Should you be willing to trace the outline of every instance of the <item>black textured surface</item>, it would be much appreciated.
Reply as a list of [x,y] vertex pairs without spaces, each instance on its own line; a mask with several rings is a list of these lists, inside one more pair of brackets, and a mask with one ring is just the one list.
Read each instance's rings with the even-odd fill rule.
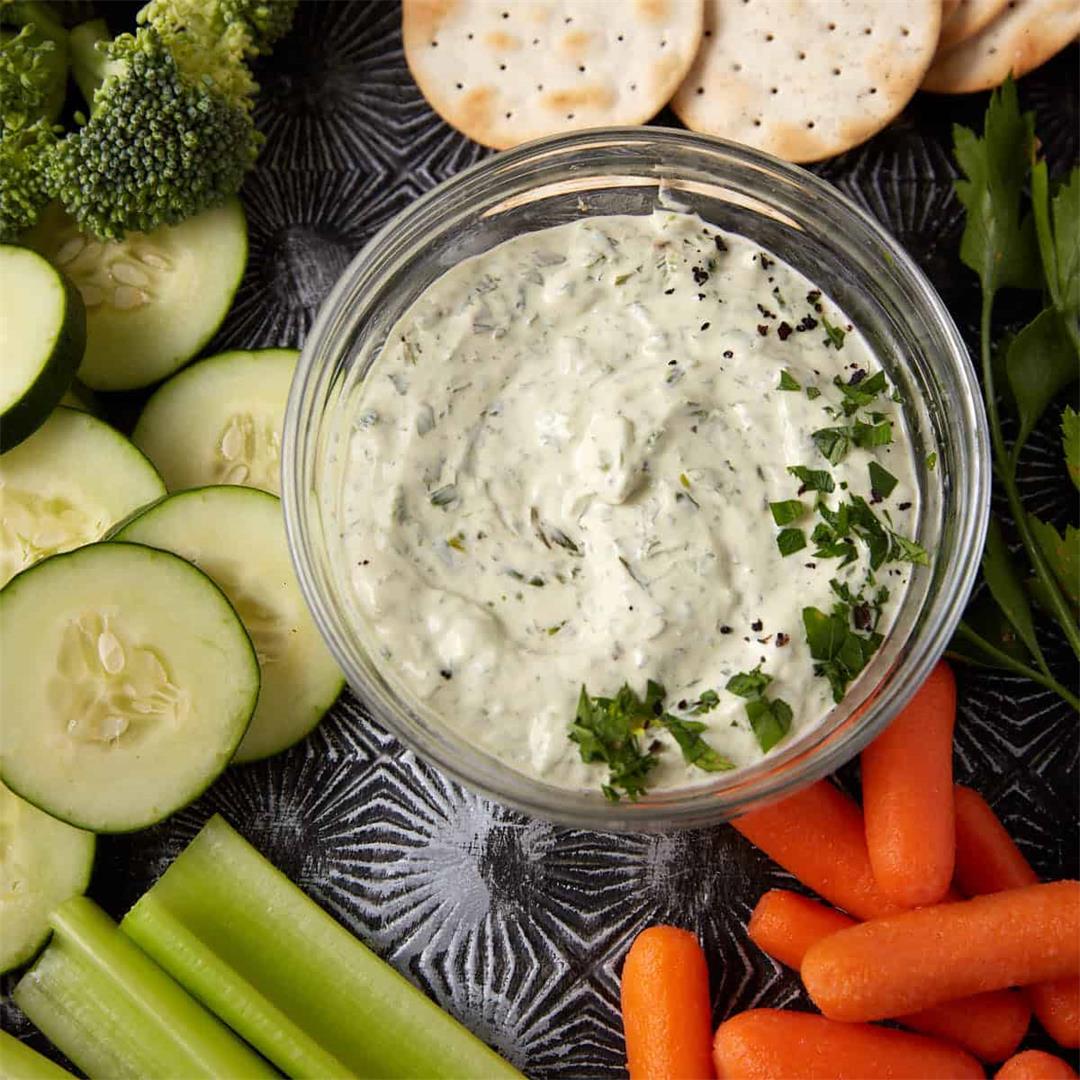
[[[710,958],[716,1019],[753,1006],[805,1003],[797,977],[760,954],[744,935],[745,919],[762,891],[793,881],[727,827],[669,836],[615,837],[558,828],[516,815],[460,789],[372,724],[362,705],[348,695],[308,740],[272,761],[231,769],[201,800],[159,827],[132,836],[102,839],[91,894],[117,917],[151,884],[212,811],[221,811],[299,885],[382,955],[532,1077],[621,1076],[624,1051],[617,1011],[620,960],[635,932],[652,922],[672,921],[700,933]],[[375,230],[429,187],[489,153],[438,121],[414,86],[402,56],[396,3],[303,3],[294,34],[258,72],[263,88],[257,118],[268,138],[258,169],[245,186],[252,256],[236,305],[211,348],[299,345],[334,280]],[[1058,699],[1017,678],[964,669],[956,751],[956,776],[987,796],[1041,875],[1077,877],[1078,738],[1076,717]],[[962,212],[952,190],[951,125],[980,126],[986,95],[952,99],[919,95],[893,125],[868,144],[815,168],[881,221],[911,251],[946,299],[970,344],[975,345],[978,296],[972,276],[957,260]],[[1056,173],[1077,159],[1077,56],[1072,48],[1021,83],[1023,101],[1038,112],[1037,128]],[[1076,509],[1049,421],[1032,441],[1023,466],[1023,489],[1033,508],[1062,524]],[[45,1044],[7,999],[11,977],[4,980],[3,1025],[43,1050]],[[1062,680],[1075,684],[1076,672],[1061,641],[1052,650]],[[1024,319],[1027,310],[1003,298],[1003,317]],[[1044,1037],[1033,1027],[1030,1045],[1043,1045]],[[677,125],[666,112],[656,122]]]

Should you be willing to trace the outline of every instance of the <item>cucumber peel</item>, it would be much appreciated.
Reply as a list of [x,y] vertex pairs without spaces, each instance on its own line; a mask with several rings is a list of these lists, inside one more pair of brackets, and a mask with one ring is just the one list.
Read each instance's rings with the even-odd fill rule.
[[122,921],[120,928],[184,986],[288,1075],[347,1075],[434,1080],[453,1077],[520,1078],[521,1074],[349,933],[265,859],[220,817],[215,815]]
[[53,938],[37,962],[15,987],[12,997],[25,1014],[71,1061],[90,1076],[137,1080],[149,1077],[274,1077],[276,1073],[191,997],[125,936],[99,907],[83,896],[62,904],[52,915]]

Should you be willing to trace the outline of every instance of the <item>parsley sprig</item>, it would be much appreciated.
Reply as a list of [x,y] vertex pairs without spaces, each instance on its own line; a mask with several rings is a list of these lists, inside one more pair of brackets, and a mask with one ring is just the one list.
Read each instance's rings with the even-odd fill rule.
[[[649,679],[643,699],[626,683],[613,698],[592,696],[582,687],[574,720],[569,729],[569,738],[578,745],[582,761],[589,763],[606,763],[609,771],[607,782],[601,785],[602,793],[611,801],[618,802],[623,794],[633,801],[646,793],[648,775],[658,763],[659,747],[654,745],[642,748],[642,739],[651,731],[666,730],[674,739],[687,763],[708,772],[731,770],[735,764],[709,746],[700,734],[708,727],[704,722],[674,716],[664,710],[665,687]],[[692,711],[696,714],[709,712],[720,700],[714,691],[705,691]]]
[[[1029,595],[1057,623],[1076,656],[1080,659],[1080,627],[1077,622],[1076,571],[1080,564],[1080,531],[1069,525],[1063,534],[1025,509],[1017,481],[1017,464],[1028,437],[1055,397],[1075,381],[1080,370],[1080,220],[1080,169],[1075,167],[1053,195],[1046,163],[1038,158],[1033,113],[1021,113],[1015,84],[1009,79],[990,99],[982,136],[964,127],[954,127],[954,152],[964,176],[956,182],[956,193],[967,214],[960,250],[961,260],[978,275],[981,287],[980,361],[997,478],[1022,547],[1024,560],[1012,557],[999,523],[993,523],[983,557],[982,570],[992,605],[976,600],[959,628],[951,649],[960,658],[1013,670],[1050,689],[1080,712],[1080,698],[1054,678],[1040,645]],[[997,292],[1003,287],[1043,290],[1050,303],[1010,341],[1003,354],[1008,396],[999,392],[1000,373],[993,357],[993,310]],[[1012,445],[1007,444],[1001,411],[1007,397],[1015,407],[1018,425]],[[1025,187],[1030,185],[1030,210],[1025,210]],[[1071,443],[1066,432],[1065,447],[1067,460]]]
[[881,588],[869,601],[860,593],[854,594],[848,585],[833,579],[830,584],[837,598],[830,612],[826,613],[815,607],[805,607],[802,612],[807,641],[813,659],[815,675],[826,678],[830,684],[834,702],[839,703],[845,695],[848,685],[860,674],[879,647],[884,638],[876,630],[883,606],[888,597],[888,589]]

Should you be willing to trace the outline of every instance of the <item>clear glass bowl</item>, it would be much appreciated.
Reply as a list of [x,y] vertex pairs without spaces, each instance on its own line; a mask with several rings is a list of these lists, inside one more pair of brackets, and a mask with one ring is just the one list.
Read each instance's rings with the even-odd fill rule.
[[[353,261],[324,304],[302,355],[290,395],[284,429],[282,490],[289,543],[302,589],[326,640],[356,692],[388,730],[461,783],[538,817],[577,826],[613,830],[650,830],[701,825],[730,818],[831,772],[855,755],[903,706],[943,651],[963,611],[978,565],[988,516],[990,471],[986,424],[974,371],[959,333],[939,296],[910,258],[872,219],[813,174],[740,146],[682,131],[655,128],[596,129],[544,139],[488,159],[436,187],[385,226]],[[693,788],[652,793],[637,802],[608,803],[598,792],[572,792],[523,776],[475,747],[396,693],[368,642],[343,563],[342,481],[352,413],[349,406],[393,324],[424,288],[448,268],[513,236],[591,215],[649,213],[662,193],[725,230],[752,238],[787,261],[835,300],[865,335],[901,393],[918,463],[936,454],[936,468],[920,465],[921,513],[915,538],[933,553],[932,566],[916,570],[892,631],[864,673],[818,728],[760,762]]]

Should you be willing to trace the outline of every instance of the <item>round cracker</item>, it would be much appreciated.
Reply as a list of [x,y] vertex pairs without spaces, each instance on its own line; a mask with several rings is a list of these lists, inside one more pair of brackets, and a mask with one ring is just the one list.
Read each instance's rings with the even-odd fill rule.
[[944,14],[938,45],[939,53],[947,50],[975,35],[998,16],[1005,8],[1008,0],[958,0],[952,12]]
[[916,91],[935,53],[941,18],[940,0],[830,0],[828,4],[810,0],[706,0],[705,39],[695,64],[671,104],[682,121],[691,129],[744,143],[794,162],[811,162],[842,152],[874,135],[900,112]]
[[702,40],[703,0],[403,0],[403,33],[406,61],[425,98],[444,120],[479,143],[501,149],[554,133],[593,127],[644,123],[661,110],[686,75]]
[[1010,73],[1018,78],[1044,63],[1080,34],[1080,4],[1075,0],[1009,0],[1004,11],[979,34],[935,59],[923,83],[923,89],[936,93],[960,94],[987,90],[1000,85]]

